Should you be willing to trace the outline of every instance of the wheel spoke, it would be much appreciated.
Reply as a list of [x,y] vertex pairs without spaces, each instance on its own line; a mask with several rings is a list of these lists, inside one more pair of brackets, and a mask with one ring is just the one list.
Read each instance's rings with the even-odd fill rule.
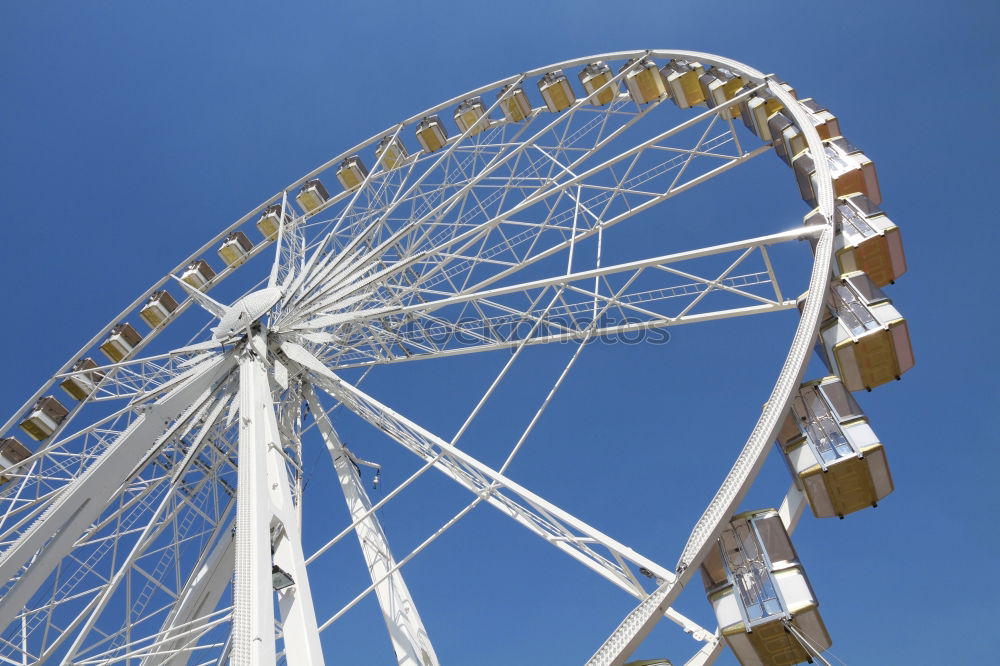
[[485,494],[487,501],[557,547],[569,553],[620,586],[634,593],[632,580],[617,564],[596,552],[592,545],[603,546],[637,566],[645,567],[666,579],[674,576],[667,570],[596,530],[419,426],[333,374],[302,347],[286,342],[281,347],[287,355],[313,373],[312,381],[340,401],[350,410],[379,429],[425,461],[437,459],[435,466],[452,479],[475,494]]
[[[329,344],[320,354],[327,366],[342,367],[401,361],[515,347],[523,341],[534,344],[580,340],[591,332],[604,337],[699,321],[785,310],[794,307],[794,301],[776,299],[767,292],[780,293],[773,265],[765,252],[767,246],[795,241],[818,230],[804,229],[651,259],[608,266],[513,285],[483,289],[408,305],[399,304],[366,309],[352,307],[340,312],[321,313],[293,328],[312,342]],[[730,297],[724,301],[715,300],[716,309],[696,308],[710,294]],[[711,271],[727,255],[734,257],[721,265],[721,272],[701,276],[692,271]],[[694,264],[688,271],[675,267],[683,262]],[[759,265],[758,269],[747,268],[752,262]]]

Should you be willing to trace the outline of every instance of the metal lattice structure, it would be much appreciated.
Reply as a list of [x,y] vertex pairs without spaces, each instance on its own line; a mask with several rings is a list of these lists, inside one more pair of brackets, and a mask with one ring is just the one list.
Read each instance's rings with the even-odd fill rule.
[[[270,198],[193,253],[94,336],[2,426],[11,435],[42,398],[68,382],[85,388],[63,417],[46,420],[38,446],[5,468],[0,511],[0,663],[322,664],[323,631],[369,594],[377,599],[399,664],[430,666],[439,662],[403,576],[404,565],[480,503],[493,507],[639,602],[592,658],[591,664],[621,664],[664,616],[699,642],[688,664],[710,664],[723,645],[719,635],[674,610],[675,600],[740,504],[774,441],[817,335],[833,261],[834,193],[827,161],[816,159],[814,180],[820,215],[813,225],[616,264],[602,258],[602,241],[617,226],[772,151],[774,145],[744,128],[737,109],[757,99],[785,108],[813,156],[825,154],[813,121],[786,84],[740,63],[701,53],[638,50],[569,61],[497,81],[409,118],[342,153]],[[673,565],[640,554],[507,476],[508,467],[591,338],[795,310],[801,310],[788,352],[759,420]],[[507,362],[453,437],[444,437],[361,388],[368,372],[388,365],[506,350]],[[527,347],[577,342],[562,374],[500,467],[490,467],[456,444]],[[395,557],[376,511],[431,469],[469,491],[469,504],[412,551]],[[417,472],[376,502],[367,496],[359,471],[366,465],[338,435],[336,409],[365,421],[421,461]],[[302,542],[306,447],[326,447],[353,521],[315,552],[305,553]],[[353,531],[359,539],[372,584],[339,612],[323,618],[314,611],[313,563]],[[685,100],[687,78],[672,88],[658,66],[696,63],[729,86],[720,100]],[[806,239],[812,240],[807,293],[800,303],[781,286],[780,249]],[[217,286],[265,260],[274,257],[269,273],[243,281],[251,287],[231,306],[210,297]],[[204,281],[191,276],[190,265],[223,243],[224,268]],[[793,529],[803,502],[794,484],[782,509]],[[156,321],[139,340],[122,336],[119,322]],[[147,310],[165,289],[179,296],[157,319]],[[585,94],[554,73],[595,64],[580,72]],[[99,356],[110,348],[109,361],[78,365],[77,360]],[[200,325],[202,309],[212,313],[212,331]]]

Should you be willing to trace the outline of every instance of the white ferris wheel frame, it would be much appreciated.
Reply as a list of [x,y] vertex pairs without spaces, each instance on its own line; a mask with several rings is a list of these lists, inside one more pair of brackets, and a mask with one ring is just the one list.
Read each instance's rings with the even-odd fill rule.
[[[27,622],[21,611],[76,542],[109,521],[101,512],[120,489],[120,482],[151,462],[149,442],[162,443],[183,431],[196,439],[172,478],[196,463],[194,453],[203,442],[222,436],[213,425],[238,416],[238,476],[234,517],[215,525],[214,547],[203,554],[158,634],[139,640],[124,654],[113,644],[77,663],[107,663],[132,656],[146,663],[186,663],[207,630],[232,622],[232,631],[222,650],[234,664],[322,664],[321,631],[371,591],[378,599],[400,664],[437,664],[437,658],[400,571],[407,562],[480,502],[488,503],[638,599],[639,603],[587,663],[621,665],[662,616],[670,618],[701,644],[687,664],[711,664],[723,646],[720,636],[673,610],[673,603],[746,494],[761,467],[803,374],[817,333],[833,258],[833,189],[826,161],[816,160],[817,199],[825,224],[693,251],[574,272],[519,284],[483,284],[477,291],[445,293],[434,303],[386,304],[341,315],[324,313],[331,303],[361,303],[368,287],[421,260],[419,253],[391,265],[352,273],[351,254],[325,255],[320,251],[335,237],[330,231],[308,257],[299,227],[283,224],[268,286],[284,285],[282,308],[303,293],[299,318],[276,316],[271,327],[291,332],[278,343],[249,328],[240,353],[208,354],[217,343],[195,343],[184,350],[104,365],[103,387],[71,410],[67,424],[87,402],[126,400],[125,407],[69,435],[60,428],[24,465],[55,455],[64,443],[101,435],[102,427],[129,413],[129,427],[95,448],[90,464],[68,472],[66,486],[19,505],[8,502],[0,529],[0,580],[11,581],[0,603],[0,627]],[[292,338],[321,316],[328,325],[431,312],[441,308],[488,304],[513,292],[539,293],[524,315],[537,329],[557,301],[573,289],[593,300],[595,310],[617,301],[574,286],[615,274],[636,279],[643,270],[658,269],[692,279],[706,295],[712,288],[748,295],[726,278],[750,252],[761,251],[777,296],[743,308],[701,314],[689,313],[701,296],[676,316],[630,324],[633,330],[795,308],[795,303],[781,295],[765,249],[770,245],[811,235],[815,238],[813,266],[799,320],[787,356],[763,410],[733,466],[693,530],[673,570],[665,568],[569,514],[504,475],[527,430],[502,467],[495,470],[371,396],[330,368],[352,368],[350,359],[334,361]],[[733,70],[753,85],[736,100],[762,90],[779,100],[799,127],[813,155],[823,155],[821,139],[795,98],[770,76],[735,61],[697,52],[653,50],[602,54],[559,63],[490,84],[422,112],[348,150],[288,186],[218,234],[140,296],[89,341],[3,425],[6,433],[54,384],[74,374],[72,366],[192,260],[210,251],[227,235],[244,227],[269,204],[280,203],[284,214],[291,191],[354,154],[466,99],[534,78],[551,70],[625,58],[684,59]],[[309,404],[347,500],[353,523],[308,557],[300,545],[301,501],[286,472],[299,464],[283,449],[287,433],[273,402],[273,387],[301,374],[301,399]],[[475,494],[475,500],[405,557],[395,561],[375,511],[432,467]],[[344,446],[317,397],[320,391],[382,430],[423,461],[421,469],[377,503],[371,502],[358,478],[359,459]],[[306,566],[351,532],[357,533],[373,579],[370,587],[337,615],[321,621],[314,613]],[[68,646],[67,660],[79,649],[122,579],[112,577],[59,639],[48,643],[51,655]],[[526,344],[585,339],[602,332],[592,326],[505,341],[482,334],[475,350],[513,348],[512,363]],[[122,577],[163,523],[157,517],[190,500],[172,496],[172,489],[160,500],[133,551],[122,559],[115,573]],[[680,261],[729,252],[742,253],[724,274],[708,279],[671,267]],[[690,181],[651,197],[637,209],[652,206],[769,149],[766,144]],[[272,562],[293,578],[295,595],[278,595],[279,619],[273,615]],[[580,171],[553,158],[561,171],[560,193],[578,187],[601,165]],[[793,483],[781,507],[784,523],[793,530],[805,501]],[[215,608],[235,569],[234,604],[231,612]],[[712,107],[663,134],[684,130],[721,113]],[[420,351],[428,358],[460,354],[470,350],[427,346]],[[632,573],[641,567],[660,583],[649,593]],[[471,133],[467,130],[432,159],[443,160]],[[460,436],[506,371],[506,366],[455,438]],[[325,206],[356,199],[359,190],[332,196]],[[199,298],[186,299],[170,317],[171,323]],[[462,234],[448,241],[458,256],[463,251]],[[554,392],[583,348],[581,344],[553,388]],[[276,623],[284,640],[284,653],[276,648]],[[699,144],[682,159],[710,152]],[[237,269],[231,266],[218,273],[216,285]],[[570,114],[587,102],[587,95],[574,101]],[[132,507],[153,495],[138,493]],[[507,153],[506,160],[527,144],[526,140]],[[377,362],[359,361],[352,367],[369,367]],[[135,351],[154,339],[155,329]],[[624,71],[607,84],[618,86]],[[235,538],[217,537],[232,528]],[[251,256],[269,246],[261,242]],[[2,473],[19,474],[13,465]]]

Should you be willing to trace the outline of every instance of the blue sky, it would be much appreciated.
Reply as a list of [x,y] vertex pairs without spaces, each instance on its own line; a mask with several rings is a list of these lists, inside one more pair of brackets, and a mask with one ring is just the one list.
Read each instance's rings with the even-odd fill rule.
[[[838,115],[845,135],[876,161],[887,213],[902,228],[910,270],[888,293],[909,322],[918,365],[903,380],[859,397],[888,450],[897,490],[878,508],[836,522],[805,518],[796,538],[840,659],[851,664],[993,663],[1000,644],[991,625],[1000,590],[992,571],[1000,541],[988,522],[1000,507],[995,481],[997,392],[993,357],[997,300],[988,276],[995,259],[996,118],[1000,56],[993,34],[1000,12],[989,2],[905,3],[844,1],[832,6],[792,3],[665,3],[510,2],[496,4],[423,2],[5,3],[0,10],[6,38],[0,42],[0,185],[5,215],[0,271],[8,313],[0,333],[0,402],[9,413],[119,310],[224,226],[329,157],[424,108],[510,74],[565,59],[632,48],[690,49],[723,55],[779,75]],[[668,566],[741,444],[778,370],[792,328],[784,321],[677,330],[667,346],[588,349],[511,474],[528,485]],[[414,592],[440,656],[448,663],[579,663],[595,649],[633,601],[482,507],[414,562]],[[384,374],[371,388],[418,420],[447,426],[467,403],[466,385],[489,380],[496,358]],[[748,236],[790,228],[806,212],[788,171],[776,164],[761,182],[709,200],[747,207]],[[490,434],[502,445],[505,422],[528,418],[571,351],[535,355],[478,430],[479,454],[490,460]],[[399,523],[401,542],[415,544],[461,506],[462,495],[434,478],[415,501],[387,507],[385,521]],[[338,636],[329,663],[390,663],[373,606],[362,606]],[[774,455],[752,497],[762,505],[779,502],[787,481]],[[358,424],[344,423],[344,432],[370,459],[395,460],[385,451]],[[353,590],[361,572],[347,554],[329,565],[329,579]],[[683,661],[692,645],[672,636],[654,639],[646,651]],[[710,611],[694,580],[681,607],[709,623]],[[317,531],[341,529],[317,513]],[[387,468],[387,481],[406,475]],[[669,234],[655,242],[673,248]]]

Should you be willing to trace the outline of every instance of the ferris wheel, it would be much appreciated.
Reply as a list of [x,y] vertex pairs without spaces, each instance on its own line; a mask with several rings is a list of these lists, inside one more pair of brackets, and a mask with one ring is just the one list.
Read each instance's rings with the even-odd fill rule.
[[[690,637],[689,664],[710,664],[727,645],[743,664],[784,664],[819,659],[832,642],[790,537],[807,505],[818,518],[847,515],[876,503],[893,490],[885,452],[853,394],[898,378],[914,364],[905,321],[881,290],[906,270],[898,229],[884,213],[873,162],[842,137],[836,116],[783,81],[737,62],[703,53],[647,50],[576,59],[511,76],[430,108],[337,155],[221,230],[101,329],[10,417],[0,435],[0,662],[12,664],[322,664],[328,631],[360,604],[375,599],[397,664],[436,666],[435,631],[406,582],[407,565],[478,507],[488,505],[529,534],[635,599],[636,606],[603,642],[595,639],[590,664],[622,664],[663,618]],[[749,435],[674,561],[635,549],[511,477],[509,470],[590,341],[777,312],[795,316],[784,363]],[[614,245],[616,234],[670,207],[667,201],[708,187],[771,152],[786,164],[805,202],[803,224],[659,254],[640,242]],[[437,432],[433,415],[409,412],[367,386],[417,363],[469,363],[489,353],[500,362],[451,433]],[[570,350],[523,429],[503,447],[498,465],[484,462],[463,439],[531,349]],[[409,507],[406,494],[435,474],[467,492],[467,503],[411,548],[399,551],[380,517],[383,507]],[[397,484],[368,494],[381,469],[342,435],[348,417],[415,459],[414,471]],[[334,613],[318,611],[329,577],[316,575],[332,552],[355,539],[361,547],[363,587]],[[790,488],[774,488],[776,509],[739,510],[774,442],[792,470]],[[699,573],[719,627],[701,625],[675,609],[678,594]],[[308,503],[332,509],[346,499],[346,522],[303,520]],[[335,483],[309,483],[318,454],[329,458]],[[803,383],[814,345],[829,373]]]

